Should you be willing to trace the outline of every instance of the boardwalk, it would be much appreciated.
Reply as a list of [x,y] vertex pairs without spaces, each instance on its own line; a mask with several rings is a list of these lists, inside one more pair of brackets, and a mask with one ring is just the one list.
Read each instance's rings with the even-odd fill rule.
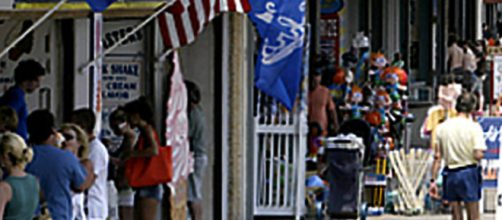
[[[437,215],[429,216],[431,215],[413,216],[404,216],[386,215],[382,215],[384,216],[373,217],[367,218],[370,220],[450,220],[451,218],[450,216],[446,215]],[[494,214],[485,214],[480,218],[483,220],[493,220],[495,219]]]

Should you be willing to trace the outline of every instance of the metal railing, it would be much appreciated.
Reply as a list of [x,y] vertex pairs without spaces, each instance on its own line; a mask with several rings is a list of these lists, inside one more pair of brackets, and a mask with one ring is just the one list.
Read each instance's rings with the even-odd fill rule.
[[254,205],[255,215],[260,216],[295,216],[299,217],[303,212],[304,197],[305,162],[306,136],[305,132],[307,128],[306,119],[306,113],[299,111],[287,112],[278,104],[274,102],[264,95],[259,94],[257,108],[255,111],[255,131],[254,152],[256,160],[254,162]]
[[308,106],[308,82],[310,39],[311,28],[307,23],[306,29],[303,62],[303,79],[297,101],[292,111],[288,111],[274,99],[255,89],[254,116],[254,169],[253,200],[255,216],[281,216],[294,217],[298,220],[305,214],[305,166],[308,126],[307,122]]

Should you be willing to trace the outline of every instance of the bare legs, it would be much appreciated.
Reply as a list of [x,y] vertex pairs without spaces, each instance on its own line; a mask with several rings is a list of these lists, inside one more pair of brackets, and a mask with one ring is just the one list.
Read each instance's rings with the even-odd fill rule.
[[465,202],[467,213],[468,219],[471,220],[480,220],[479,206],[479,202],[467,202],[466,204]]
[[160,202],[158,200],[151,198],[141,198],[141,197],[136,199],[134,208],[134,212],[135,220],[156,220],[157,218],[157,209],[159,205]]
[[203,210],[202,203],[201,201],[198,201],[194,202],[188,202],[188,206],[190,214],[193,220],[202,220],[202,216]]
[[[467,219],[470,220],[480,220],[479,206],[479,202],[466,202],[465,205],[467,212]],[[463,220],[462,203],[460,202],[450,202],[450,205],[452,209],[452,219],[455,220]]]

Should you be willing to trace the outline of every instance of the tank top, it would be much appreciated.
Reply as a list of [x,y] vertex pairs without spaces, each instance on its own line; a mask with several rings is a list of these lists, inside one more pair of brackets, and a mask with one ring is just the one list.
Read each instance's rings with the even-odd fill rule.
[[23,177],[18,177],[10,176],[5,179],[12,189],[12,198],[7,204],[5,210],[4,216],[3,216],[5,220],[32,220],[39,202],[39,185],[37,180],[33,175],[28,174]]

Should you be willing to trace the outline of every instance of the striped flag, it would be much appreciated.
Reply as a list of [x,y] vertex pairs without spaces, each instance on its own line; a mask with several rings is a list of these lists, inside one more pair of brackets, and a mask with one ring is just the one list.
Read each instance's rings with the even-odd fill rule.
[[192,43],[198,35],[202,32],[204,27],[216,16],[223,12],[230,12],[247,13],[251,9],[248,0],[177,0],[170,6],[169,6],[165,13],[161,13],[158,18],[159,26],[166,48],[177,48]]

